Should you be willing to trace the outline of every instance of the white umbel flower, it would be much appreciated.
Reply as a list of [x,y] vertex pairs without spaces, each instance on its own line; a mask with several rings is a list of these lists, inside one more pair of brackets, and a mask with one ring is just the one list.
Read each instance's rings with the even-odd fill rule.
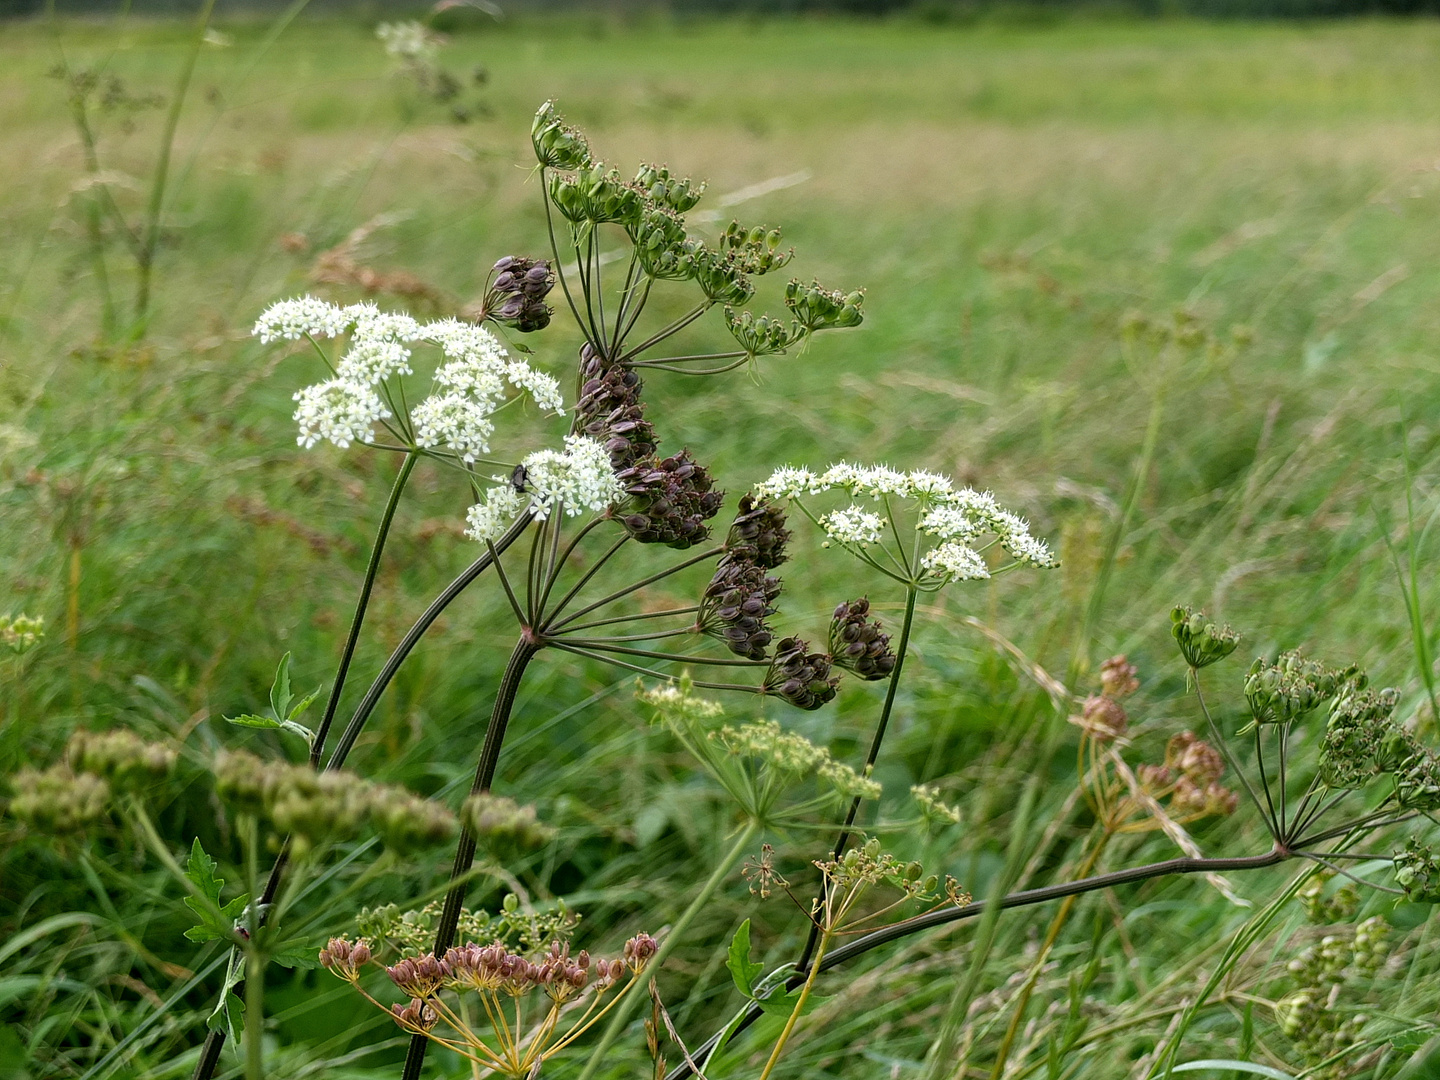
[[428,397],[412,409],[411,416],[416,442],[420,447],[431,448],[443,445],[467,464],[472,464],[481,456],[489,452],[489,441],[494,432],[494,424],[489,418],[493,411],[484,404],[461,394],[453,393]]
[[824,489],[820,479],[816,474],[807,468],[785,466],[778,469],[765,481],[756,486],[755,491],[756,497],[761,500],[792,499],[802,495],[818,493]]
[[407,375],[413,373],[409,362],[411,354],[409,349],[398,341],[362,333],[358,327],[349,348],[339,363],[337,373],[341,378],[370,385],[377,385],[395,374]]
[[948,580],[980,580],[989,578],[990,574],[984,560],[976,551],[958,542],[947,542],[930,551],[922,558],[921,565],[924,570]]
[[921,531],[944,540],[958,540],[965,543],[971,543],[987,529],[987,522],[984,518],[961,506],[950,504],[943,504],[930,509],[921,516],[918,525]]
[[842,462],[831,466],[821,478],[821,484],[828,488],[842,488],[854,496],[864,494],[878,499],[886,495],[909,496],[912,490],[909,475],[885,466],[859,466]]
[[512,360],[506,364],[506,375],[511,384],[518,389],[528,392],[539,407],[561,416],[565,415],[560,385],[556,379],[549,375],[535,370],[523,361]]
[[886,519],[855,504],[823,516],[818,521],[829,538],[844,544],[866,545],[878,542],[883,534]]
[[471,506],[467,512],[467,522],[466,535],[480,543],[492,543],[500,538],[527,505],[525,497],[508,484],[487,489],[481,502]]
[[334,338],[346,331],[352,320],[345,310],[333,304],[308,295],[277,302],[261,313],[252,331],[264,344],[280,340],[296,340],[308,334],[313,337]]
[[342,449],[357,441],[370,441],[373,437],[375,424],[391,415],[377,394],[369,386],[340,377],[304,388],[293,396],[298,405],[293,416],[299,427],[298,444],[308,449],[323,439]]
[[522,463],[525,470],[526,483],[537,518],[543,520],[562,505],[567,516],[576,516],[586,511],[599,512],[620,500],[625,493],[611,464],[609,453],[600,442],[587,436],[572,435],[565,438],[565,451],[543,450],[528,455]]

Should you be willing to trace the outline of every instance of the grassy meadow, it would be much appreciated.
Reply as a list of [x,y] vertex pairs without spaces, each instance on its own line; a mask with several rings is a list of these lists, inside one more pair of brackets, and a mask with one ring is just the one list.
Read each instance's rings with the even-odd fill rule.
[[[359,289],[314,282],[316,258],[368,225],[357,260],[427,282],[436,313],[478,297],[498,256],[546,253],[545,218],[530,170],[529,118],[550,97],[622,171],[645,159],[709,180],[711,221],[783,224],[796,275],[867,292],[865,325],[715,382],[651,373],[646,394],[666,451],[688,445],[737,494],[781,464],[860,460],[936,469],[994,493],[1058,548],[1062,568],[952,587],[925,601],[881,779],[880,835],[982,897],[1018,856],[1021,882],[1062,879],[1087,828],[1073,804],[1076,735],[1035,669],[1087,695],[1103,658],[1124,651],[1141,670],[1130,712],[1135,761],[1156,759],[1170,733],[1201,723],[1168,632],[1171,605],[1189,602],[1246,632],[1239,654],[1205,676],[1219,715],[1237,726],[1249,658],[1297,647],[1401,690],[1399,714],[1433,745],[1437,731],[1425,671],[1440,607],[1428,527],[1440,507],[1440,22],[1220,24],[1078,20],[1050,24],[527,18],[453,36],[439,58],[467,82],[468,124],[414,91],[361,21],[225,22],[199,59],[176,141],[145,335],[102,337],[99,279],[85,233],[86,165],[54,65],[103,66],[133,95],[171,94],[191,29],[146,21],[0,23],[0,609],[45,617],[47,638],[21,660],[0,656],[0,774],[55,759],[74,729],[125,726],[183,748],[181,779],[154,816],[177,852],[196,834],[231,867],[238,848],[202,771],[221,745],[297,749],[220,720],[261,706],[279,654],[292,651],[298,688],[330,679],[395,462],[374,452],[295,446],[292,393],[320,377],[313,356],[250,338],[256,314],[274,300],[311,290],[352,302]],[[188,946],[179,889],[128,835],[83,842],[37,835],[0,816],[0,1077],[173,1077],[192,1069],[218,978],[219,951]],[[541,657],[525,683],[496,789],[536,806],[560,838],[522,877],[535,896],[565,895],[583,915],[582,937],[610,941],[676,917],[726,829],[721,810],[613,671],[558,653]],[[1004,1077],[1138,1077],[1239,928],[1302,872],[1290,865],[1229,878],[1241,906],[1201,879],[1167,879],[1083,897],[1041,970]],[[1017,990],[1055,909],[1037,906],[985,926],[916,937],[829,979],[777,1076],[986,1078]],[[1343,990],[1371,1018],[1365,1047],[1316,1071],[1275,1019],[1290,957],[1316,934],[1290,902],[1192,1022],[1181,1058],[1246,1059],[1292,1075],[1394,1077],[1437,1030],[1440,948],[1429,910],[1365,892],[1360,914],[1390,918],[1392,956],[1372,980]],[[359,772],[457,802],[514,636],[502,593],[486,581],[449,609],[391,688],[351,762]],[[476,556],[460,531],[471,494],[453,475],[421,465],[397,518],[342,714],[430,598]],[[404,1038],[326,973],[275,971],[269,983],[271,1076],[397,1076]],[[705,911],[660,980],[678,1027],[698,1042],[737,1007],[722,947],[746,916],[767,965],[793,957],[803,928],[787,900],[752,898],[737,875]],[[900,602],[797,526],[780,626],[818,638],[836,601],[866,592],[888,623]],[[314,937],[350,928],[358,907],[406,900],[443,880],[447,857],[355,878],[368,856],[356,848],[349,873],[315,888]],[[96,110],[106,187],[131,216],[142,214],[164,108]],[[852,683],[828,710],[770,713],[850,761],[862,759],[881,690]],[[1270,843],[1246,808],[1194,828],[1206,854],[1253,854]],[[938,783],[964,820],[935,834],[902,827],[909,785]],[[545,370],[570,372],[580,338],[561,320],[526,341]],[[940,1070],[925,1054],[959,996],[968,1020],[961,1048]],[[1179,854],[1151,832],[1116,842],[1105,869]],[[136,277],[118,239],[106,247],[108,284],[124,323]],[[688,604],[707,578],[699,570],[644,593],[645,605]],[[739,1041],[710,1077],[755,1077],[760,1038]],[[827,841],[801,833],[767,838],[798,868]],[[609,1075],[651,1075],[638,1025]],[[683,335],[696,352],[728,347],[713,315]],[[1177,321],[1198,344],[1156,344],[1136,325]],[[492,905],[509,883],[481,881],[470,900]],[[471,1076],[459,1058],[434,1055],[436,1075]],[[766,280],[753,307],[779,310],[776,285]]]

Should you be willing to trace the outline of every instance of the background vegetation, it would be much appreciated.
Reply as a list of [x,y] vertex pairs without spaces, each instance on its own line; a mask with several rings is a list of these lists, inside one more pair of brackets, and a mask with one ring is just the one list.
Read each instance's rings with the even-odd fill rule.
[[[780,222],[821,281],[869,287],[865,327],[722,384],[650,379],[651,410],[737,493],[781,463],[854,458],[948,471],[1022,509],[1062,553],[1062,570],[948,591],[922,621],[896,731],[877,773],[897,802],[912,782],[938,782],[964,812],[963,825],[925,839],[909,829],[892,843],[982,895],[1015,851],[1017,794],[1044,778],[1034,821],[1055,816],[1072,788],[1074,737],[1029,662],[1087,693],[1100,659],[1123,650],[1141,667],[1137,744],[1151,757],[1172,731],[1196,724],[1166,632],[1171,603],[1193,602],[1245,629],[1254,654],[1298,646],[1402,688],[1401,713],[1435,736],[1403,585],[1385,538],[1419,544],[1421,638],[1436,600],[1423,528],[1437,507],[1440,24],[1371,22],[1301,26],[1090,21],[1043,26],[825,22],[616,22],[589,16],[515,22],[455,36],[442,58],[462,78],[484,65],[464,124],[393,74],[371,25],[350,21],[221,24],[200,59],[178,137],[147,334],[103,338],[83,212],[86,174],[55,62],[104,66],[133,94],[170,94],[190,31],[183,23],[9,23],[0,34],[0,609],[45,616],[48,640],[4,671],[0,773],[55,757],[74,728],[123,726],[184,743],[192,770],[158,815],[166,837],[236,851],[198,769],[220,745],[248,741],[219,718],[260,707],[278,653],[292,650],[299,685],[329,678],[392,464],[363,453],[295,448],[290,393],[313,378],[309,360],[250,340],[253,318],[270,300],[317,287],[354,300],[358,286],[314,284],[316,258],[368,223],[356,262],[432,282],[438,310],[474,298],[499,255],[543,251],[541,203],[527,184],[529,116],[553,96],[614,161],[656,160],[704,178],[743,221]],[[29,834],[0,818],[0,1070],[14,1076],[179,1075],[194,1061],[217,955],[185,949],[179,893],[123,834],[82,844]],[[537,804],[563,840],[524,887],[572,896],[597,940],[635,930],[636,912],[679,911],[715,840],[711,801],[609,672],[547,655],[528,680],[498,790]],[[1149,1053],[1247,913],[1204,882],[1180,879],[1084,900],[1039,985],[1012,1075],[1044,1075],[1048,1041],[1067,1024],[1067,977],[1095,961],[1081,1011],[1088,1030],[1062,1068],[1108,1079]],[[971,1075],[989,1075],[984,1048],[1004,1028],[1007,979],[1052,912],[1036,908],[1002,919],[991,961],[973,963],[971,929],[918,940],[831,984],[784,1075],[914,1076],[958,984],[974,990]],[[364,773],[430,793],[460,786],[511,641],[488,587],[455,605],[405,669],[352,764]],[[473,557],[458,528],[469,493],[421,467],[397,522],[357,663],[362,685],[438,586]],[[326,975],[274,973],[276,1075],[392,1075],[402,1047]],[[1185,1056],[1248,1057],[1299,1072],[1307,1063],[1267,1009],[1306,930],[1298,906],[1279,921],[1196,1024]],[[791,911],[752,899],[737,879],[672,964],[666,997],[699,987],[676,1021],[699,1038],[735,999],[715,946],[753,916],[758,951],[774,962],[796,952]],[[1376,896],[1363,909],[1395,920],[1393,960],[1359,994],[1377,1016],[1426,1022],[1440,997],[1432,918]],[[113,109],[99,118],[110,189],[139,212],[164,109]],[[787,616],[812,635],[850,567],[802,536],[787,576]],[[853,760],[874,713],[869,690],[853,689],[830,710],[784,720]],[[381,876],[325,913],[316,933],[440,878]],[[1123,330],[1128,312],[1167,322],[1176,313],[1225,348],[1153,346]],[[1258,828],[1241,813],[1200,834],[1207,853],[1262,850]],[[558,323],[532,341],[541,364],[565,371],[577,344]],[[1393,1075],[1425,1032],[1369,1059],[1361,1075]],[[1280,870],[1233,881],[1261,904],[1290,878]],[[1058,867],[1086,823],[1068,818],[1044,856]],[[1114,854],[1115,864],[1174,853],[1154,836]],[[1240,665],[1211,682],[1233,716]],[[1413,469],[1414,530],[1406,530],[1404,448]],[[134,284],[112,256],[110,285],[125,303]],[[804,860],[813,840],[775,837],[791,860]],[[1133,482],[1136,507],[1108,548]],[[722,346],[713,323],[694,342]]]

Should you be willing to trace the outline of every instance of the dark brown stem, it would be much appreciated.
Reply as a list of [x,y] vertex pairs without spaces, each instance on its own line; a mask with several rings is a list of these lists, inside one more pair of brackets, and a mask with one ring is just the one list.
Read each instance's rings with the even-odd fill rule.
[[[489,725],[484,739],[470,795],[480,794],[490,790],[516,696],[526,668],[541,647],[527,633],[517,642],[498,687]],[[465,890],[464,882],[473,864],[477,845],[476,837],[467,825],[462,828],[450,877],[455,884],[447,891],[432,950],[435,956],[443,956],[453,943],[464,900]],[[412,1037],[404,1067],[403,1080],[418,1080],[429,1042],[425,1035],[419,1034]]]
[[[1230,858],[1201,858],[1183,857],[1085,878],[1070,882],[1014,893],[1000,899],[998,905],[1002,910],[1033,905],[1093,891],[1170,875],[1247,870],[1273,866],[1296,856],[1289,850],[1277,847],[1264,855]],[[882,946],[926,930],[982,915],[989,905],[987,901],[978,901],[962,907],[945,908],[899,922],[866,935],[828,953],[821,962],[820,970],[825,971]],[[764,1014],[759,1007],[751,1005],[734,1034],[742,1031]],[[808,968],[800,967],[786,981],[786,992],[801,985],[809,975]],[[703,1060],[718,1036],[714,1036],[692,1053],[695,1058]],[[693,1074],[682,1062],[669,1080],[680,1080]]]

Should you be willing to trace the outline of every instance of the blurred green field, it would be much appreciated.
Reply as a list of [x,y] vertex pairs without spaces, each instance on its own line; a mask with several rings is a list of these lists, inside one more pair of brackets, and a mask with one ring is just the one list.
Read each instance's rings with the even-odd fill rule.
[[[45,616],[48,640],[4,677],[0,772],[55,756],[75,726],[132,725],[148,736],[183,739],[193,763],[240,739],[218,719],[258,706],[279,653],[292,650],[300,684],[329,678],[394,463],[369,453],[295,447],[291,393],[317,377],[311,358],[251,340],[254,317],[272,300],[317,288],[347,302],[360,293],[312,283],[315,257],[371,222],[362,261],[436,284],[452,307],[477,296],[499,255],[544,253],[544,216],[529,171],[529,117],[552,97],[621,170],[648,159],[708,180],[723,218],[783,225],[799,274],[867,292],[865,325],[716,384],[655,375],[647,393],[667,449],[688,445],[736,493],[782,464],[858,459],[937,469],[994,492],[1060,549],[1062,570],[949,590],[925,614],[898,727],[877,775],[893,793],[941,778],[967,816],[943,837],[896,839],[982,896],[999,863],[1023,778],[1051,773],[1046,809],[1058,809],[1072,782],[1073,742],[1045,760],[1039,749],[1062,719],[993,634],[1085,694],[1100,659],[1123,650],[1141,667],[1140,746],[1196,721],[1166,632],[1171,604],[1193,603],[1245,630],[1252,655],[1298,646],[1402,689],[1401,714],[1436,735],[1388,537],[1406,543],[1406,448],[1422,569],[1439,494],[1440,23],[1363,21],[1295,26],[1080,20],[1044,25],[935,26],[919,21],[680,21],[578,17],[514,21],[454,37],[440,57],[458,75],[487,69],[464,125],[397,77],[368,23],[300,20],[269,44],[267,23],[235,22],[202,51],[178,137],[152,319],[143,343],[99,343],[97,292],[79,221],[82,156],[53,65],[104,65],[134,92],[168,94],[189,30],[145,21],[0,24],[0,609]],[[606,671],[546,655],[527,684],[500,785],[562,827],[561,853],[534,873],[538,889],[575,894],[594,933],[634,932],[639,911],[679,911],[713,843],[715,812],[630,702],[628,686],[572,711],[615,681]],[[122,884],[127,845],[110,848],[110,868],[0,821],[0,938],[72,908],[98,913],[14,969],[48,978],[29,999],[1,990],[0,1076],[81,1076],[183,979],[178,897]],[[1115,921],[1095,1041],[1070,1075],[1117,1078],[1165,1032],[1196,971],[1167,967],[1177,950],[1202,968],[1246,914],[1200,881],[1175,881],[1092,902],[1075,920],[1031,1010],[1038,1032],[1012,1076],[1044,1075],[1044,1019],[1065,1008],[1068,957],[1088,957],[1092,920]],[[394,685],[353,763],[360,771],[431,793],[465,775],[513,635],[489,586],[453,607]],[[909,945],[832,994],[783,1075],[913,1077],[966,955],[967,931]],[[459,530],[470,492],[423,465],[398,518],[347,705],[433,594],[474,556]],[[328,980],[275,975],[277,1076],[390,1075],[401,1049],[344,1057],[396,1032],[374,1024]],[[714,946],[749,914],[770,962],[795,952],[794,912],[752,900],[735,881],[675,965],[702,988],[676,1021],[700,1033],[733,1000]],[[897,604],[803,534],[787,573],[783,628],[818,636],[835,601],[867,589],[883,613]],[[1194,1054],[1296,1063],[1269,1013],[1240,993],[1198,1026]],[[1373,988],[1386,1016],[1433,1017],[1440,990],[1433,925],[1410,923],[1408,945]],[[160,114],[101,119],[110,190],[131,210],[142,205]],[[180,1075],[203,1027],[204,993],[184,998],[122,1076]],[[873,687],[787,723],[857,759],[875,715]],[[1128,314],[1167,321],[1177,310],[1225,347],[1148,349],[1121,332]],[[233,845],[196,788],[160,815],[166,836]],[[327,930],[442,873],[379,881],[324,916]],[[1207,852],[1259,850],[1260,830],[1240,814],[1200,833]],[[569,371],[579,339],[561,321],[529,341],[547,370]],[[1154,416],[1159,432],[1112,566],[1104,555]],[[1001,922],[1001,941],[1017,957],[1050,917],[1044,909]],[[1282,969],[1291,923],[1252,964],[1255,988]],[[1261,903],[1287,878],[1283,869],[1234,881]],[[683,340],[723,349],[724,327],[711,318]],[[1398,1050],[1343,1075],[1394,1076]],[[1125,851],[1131,862],[1174,852],[1153,836]],[[118,298],[133,288],[117,249],[109,269]],[[1427,570],[1417,587],[1427,617],[1440,598]],[[1021,968],[993,962],[987,994]],[[1233,713],[1240,666],[1218,692]]]

